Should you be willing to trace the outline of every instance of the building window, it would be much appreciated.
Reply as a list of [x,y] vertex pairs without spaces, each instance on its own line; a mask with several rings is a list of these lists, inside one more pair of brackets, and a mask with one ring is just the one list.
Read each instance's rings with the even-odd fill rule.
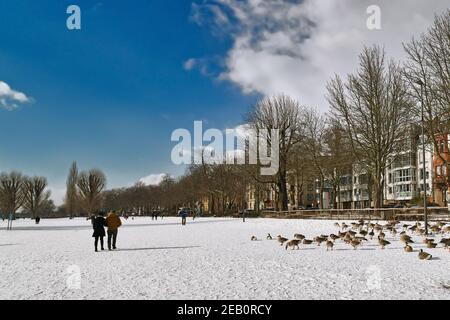
[[396,183],[403,182],[407,182],[412,181],[411,170],[412,169],[402,169],[394,172],[394,182]]
[[445,143],[442,139],[439,144],[439,151],[440,153],[444,153],[445,151]]

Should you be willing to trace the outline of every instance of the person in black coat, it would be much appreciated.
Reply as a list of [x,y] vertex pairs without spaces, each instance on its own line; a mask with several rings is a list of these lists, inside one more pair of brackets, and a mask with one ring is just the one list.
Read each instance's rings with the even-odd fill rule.
[[97,253],[98,249],[98,242],[100,239],[101,249],[102,250],[104,250],[104,238],[106,234],[105,231],[105,226],[107,226],[106,220],[104,216],[103,212],[99,212],[97,215],[92,218],[92,223],[94,232],[93,233],[92,237],[96,238],[95,239],[95,250]]

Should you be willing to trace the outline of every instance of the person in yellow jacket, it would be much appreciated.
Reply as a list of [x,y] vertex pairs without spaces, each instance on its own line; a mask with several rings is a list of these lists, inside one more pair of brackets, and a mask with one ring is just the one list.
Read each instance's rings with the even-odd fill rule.
[[110,251],[112,246],[112,249],[116,249],[116,242],[118,233],[118,229],[122,224],[120,217],[113,211],[111,211],[108,215],[106,219],[108,240],[108,248]]

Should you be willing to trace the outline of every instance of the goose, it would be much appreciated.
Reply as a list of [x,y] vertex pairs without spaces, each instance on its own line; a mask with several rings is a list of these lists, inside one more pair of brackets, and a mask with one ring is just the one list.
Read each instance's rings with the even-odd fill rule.
[[296,234],[295,233],[294,238],[298,240],[302,240],[305,239],[305,236],[301,234]]
[[430,241],[431,243],[434,242],[434,239],[425,238],[423,241],[424,244],[428,244]]
[[326,241],[326,239],[325,239],[320,236],[318,237],[316,237],[312,240],[318,244],[318,246],[320,246],[322,242]]
[[360,244],[361,246],[361,241],[357,239],[353,239],[353,241],[352,239],[350,243],[353,247],[355,251]]
[[381,249],[382,249],[386,248],[384,247],[390,244],[390,242],[382,238],[378,237],[378,242],[381,247]]
[[338,234],[340,238],[344,238],[346,235],[346,233],[344,232],[339,232]]
[[280,235],[278,235],[277,238],[278,242],[282,245],[287,241],[288,241],[288,239],[283,237]]
[[349,230],[351,231],[346,232],[352,236],[354,236],[358,233],[354,231]]
[[405,234],[403,234],[402,236],[401,234],[400,241],[401,241],[405,243],[406,244],[410,243],[414,243],[411,238],[411,237]]
[[311,240],[303,239],[302,243],[306,245],[309,245],[313,243],[313,241]]
[[436,248],[437,244],[437,243],[432,242],[428,242],[427,244],[427,248],[433,249],[431,248]]
[[450,238],[446,239],[447,238],[442,238],[444,239],[441,239],[439,243],[445,244],[444,245],[445,249],[446,248],[450,246]]
[[252,236],[251,239],[251,241],[257,241],[257,237],[256,236]]
[[375,234],[374,235],[374,230],[373,229],[367,234],[369,235],[371,240],[372,240]]
[[269,232],[266,238],[268,240],[272,240],[272,237]]
[[286,246],[285,248],[287,251],[288,247],[291,247],[292,250],[296,249],[299,250],[299,244],[301,240],[293,239],[295,240],[291,240],[286,243]]
[[366,230],[361,230],[359,233],[363,236],[365,237],[368,233]]
[[327,249],[328,252],[330,250],[328,249],[333,250],[334,245],[333,241],[327,241],[326,245]]
[[349,243],[353,238],[348,232],[343,239],[344,242]]
[[335,225],[334,226],[338,228],[341,228],[340,224],[337,222],[333,224]]
[[382,226],[381,226],[378,224],[377,223],[373,229],[378,232],[382,232],[383,229]]
[[407,244],[404,248],[404,251],[409,253],[412,252],[413,252],[413,248]]
[[335,241],[340,238],[340,237],[334,234],[332,234],[328,237],[333,241]]
[[420,251],[418,255],[419,259],[422,260],[430,260],[432,259],[432,255],[429,254],[425,252],[421,249],[420,250]]

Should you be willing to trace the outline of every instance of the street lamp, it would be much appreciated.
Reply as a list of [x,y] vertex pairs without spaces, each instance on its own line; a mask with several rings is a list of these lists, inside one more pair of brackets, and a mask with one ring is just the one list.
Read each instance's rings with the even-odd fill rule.
[[425,160],[426,158],[425,153],[425,149],[424,126],[424,116],[423,93],[423,89],[424,83],[419,78],[416,82],[416,84],[420,85],[420,92],[421,114],[421,125],[422,147],[423,177],[423,192],[424,212],[425,234],[428,235],[428,225],[427,202],[427,194],[426,196],[427,191],[426,182],[427,184],[426,175],[426,170]]

